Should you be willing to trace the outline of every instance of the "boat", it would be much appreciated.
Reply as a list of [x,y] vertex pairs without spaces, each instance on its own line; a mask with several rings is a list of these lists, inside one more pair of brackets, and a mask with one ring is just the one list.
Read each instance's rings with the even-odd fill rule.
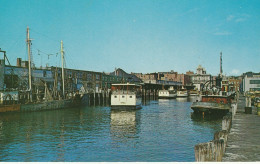
[[197,90],[190,90],[189,92],[189,96],[198,96],[199,95],[199,91]]
[[165,90],[159,90],[158,98],[172,99],[177,97],[177,94],[173,87],[171,87],[167,90],[163,89]]
[[20,111],[20,104],[18,102],[18,91],[1,91],[0,94],[0,112],[5,112]]
[[141,103],[141,93],[140,89],[142,87],[139,85],[127,83],[125,84],[112,84],[111,89],[112,92],[111,97],[111,109],[121,110],[126,109],[140,109],[142,108]]
[[228,96],[218,95],[202,95],[201,101],[197,101],[192,103],[191,108],[196,113],[204,113],[202,112],[211,113],[224,113],[224,114],[228,113],[231,108],[231,102],[233,98],[233,96],[232,95]]
[[[31,40],[29,34],[29,29],[27,26],[27,35],[28,55],[28,68],[29,76],[28,74],[29,83],[29,87],[27,91],[24,92],[27,92],[29,96],[28,97],[29,101],[22,103],[20,109],[22,112],[26,111],[30,111],[49,110],[60,109],[79,106],[81,105],[81,101],[84,97],[79,94],[79,90],[75,93],[70,93],[71,96],[69,96],[65,93],[64,70],[64,58],[63,43],[61,40],[61,48],[62,70],[62,96],[53,96],[50,92],[47,85],[47,82],[42,79],[41,78],[39,83],[43,83],[41,84],[45,89],[44,93],[44,97],[42,100],[41,98],[33,99],[33,94],[36,94],[36,97],[38,97],[37,93],[33,91],[34,87],[32,87],[32,83],[31,62],[31,50],[30,52]],[[52,89],[57,89],[58,85],[57,84],[57,75],[55,78],[54,85],[57,87]]]
[[178,90],[177,93],[177,97],[188,97],[188,93],[186,89],[180,89],[182,90]]

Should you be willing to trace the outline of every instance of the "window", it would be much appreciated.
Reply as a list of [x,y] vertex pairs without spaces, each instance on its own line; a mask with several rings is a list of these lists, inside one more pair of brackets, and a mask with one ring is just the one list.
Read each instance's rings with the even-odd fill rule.
[[125,96],[122,96],[122,98],[125,98]]
[[114,98],[117,98],[117,96],[114,96]]
[[260,84],[260,80],[250,80],[250,84]]
[[128,96],[131,98],[132,98],[132,96]]

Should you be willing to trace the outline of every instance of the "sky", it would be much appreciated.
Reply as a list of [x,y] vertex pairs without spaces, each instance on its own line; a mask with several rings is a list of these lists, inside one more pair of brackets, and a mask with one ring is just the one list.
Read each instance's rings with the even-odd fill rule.
[[26,28],[29,27],[32,40],[32,56],[35,66],[61,66],[60,43],[63,40],[67,68],[103,72],[113,72],[115,68],[120,68],[129,73],[133,72],[140,73],[164,72],[173,70],[179,73],[185,73],[190,70],[196,72],[197,65],[202,65],[209,74],[216,75],[220,72],[220,52],[222,52],[223,73],[227,75],[239,75],[249,71],[260,72],[260,0],[0,0],[0,49],[5,50],[12,65],[16,65],[16,58],[28,59],[26,44]]

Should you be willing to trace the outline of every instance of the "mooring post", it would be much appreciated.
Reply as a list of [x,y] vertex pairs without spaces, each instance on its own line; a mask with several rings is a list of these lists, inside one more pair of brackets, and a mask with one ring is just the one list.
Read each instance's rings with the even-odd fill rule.
[[104,107],[105,101],[104,103],[105,97],[104,98],[105,94],[105,93],[106,92],[102,91],[102,95],[103,105]]
[[94,95],[94,105],[95,107],[96,96],[94,91],[93,97]]

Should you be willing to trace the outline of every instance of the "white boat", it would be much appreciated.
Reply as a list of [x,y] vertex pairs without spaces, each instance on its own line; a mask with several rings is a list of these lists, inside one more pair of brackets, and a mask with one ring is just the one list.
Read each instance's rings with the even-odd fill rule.
[[181,89],[182,90],[178,90],[177,93],[177,97],[188,97],[188,93],[187,90]]
[[191,90],[189,93],[190,96],[198,96],[199,95],[199,91],[197,90]]
[[177,93],[176,92],[173,88],[172,86],[169,90],[159,90],[158,98],[164,98],[169,99],[176,98],[177,97]]
[[111,100],[111,109],[119,109],[117,110],[126,109],[141,109],[141,95],[140,86],[135,84],[131,84],[127,83],[128,84],[112,84],[111,91],[112,89]]

